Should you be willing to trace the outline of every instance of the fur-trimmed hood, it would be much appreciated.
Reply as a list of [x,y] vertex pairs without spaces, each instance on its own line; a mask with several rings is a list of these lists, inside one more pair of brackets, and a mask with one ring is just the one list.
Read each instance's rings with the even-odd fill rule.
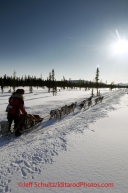
[[19,98],[23,100],[24,98],[22,97],[24,96],[18,93],[12,93],[11,97],[14,97]]

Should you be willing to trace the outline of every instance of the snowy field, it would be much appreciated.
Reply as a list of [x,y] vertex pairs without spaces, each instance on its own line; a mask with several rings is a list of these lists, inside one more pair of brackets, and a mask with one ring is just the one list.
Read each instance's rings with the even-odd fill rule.
[[[127,91],[123,89],[110,91],[106,89],[99,90],[104,97],[102,103],[94,104],[90,108],[86,107],[84,111],[77,108],[74,113],[70,113],[70,115],[64,115],[61,120],[49,119],[49,114],[50,110],[57,108],[76,102],[79,104],[82,100],[89,98],[91,94],[91,90],[85,92],[83,89],[70,91],[68,90],[62,90],[54,97],[44,89],[34,89],[33,93],[29,93],[28,89],[24,88],[26,92],[24,96],[25,106],[27,113],[37,114],[45,118],[41,125],[36,129],[24,134],[18,138],[9,138],[0,136],[0,192],[18,193],[17,192],[23,193],[32,192],[61,193],[65,192],[74,193],[127,193],[128,189],[128,149],[127,151],[128,143],[128,98]],[[5,110],[8,103],[8,99],[10,95],[6,89],[3,95],[0,93],[0,120],[6,120],[6,115]],[[109,187],[98,187],[97,183],[101,186],[105,186],[112,185]],[[97,94],[95,90],[93,94]]]

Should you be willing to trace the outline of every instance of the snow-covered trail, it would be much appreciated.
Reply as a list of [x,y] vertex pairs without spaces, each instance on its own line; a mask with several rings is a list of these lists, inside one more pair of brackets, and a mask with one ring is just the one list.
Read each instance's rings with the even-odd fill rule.
[[[73,113],[68,116],[63,116],[61,120],[57,121],[53,119],[49,121],[47,120],[40,125],[37,130],[24,135],[19,138],[9,141],[6,139],[0,139],[0,147],[1,153],[0,164],[0,186],[1,192],[28,192],[28,189],[23,189],[25,188],[20,189],[17,184],[18,182],[39,180],[37,181],[47,181],[52,179],[47,173],[48,168],[52,168],[51,169],[54,174],[50,176],[54,178],[58,173],[55,164],[56,159],[62,159],[60,155],[64,153],[66,158],[66,153],[70,158],[69,153],[71,147],[75,148],[74,143],[70,143],[78,136],[82,135],[86,135],[89,130],[92,133],[94,133],[94,129],[90,129],[90,124],[93,123],[103,117],[106,117],[111,110],[115,110],[121,107],[119,104],[121,98],[125,93],[125,98],[126,96],[125,92],[121,90],[116,91],[108,92],[103,93],[104,98],[103,102],[81,111],[77,110]],[[33,114],[36,106],[35,114],[38,112],[41,116],[42,110],[45,115],[53,108],[62,105],[55,100],[41,105],[32,105],[31,110],[33,109]],[[76,97],[76,98],[68,100],[69,104],[72,100],[79,102],[83,97],[80,99]],[[90,142],[93,138],[93,134],[89,134]],[[68,179],[73,182],[73,176],[71,175]],[[65,99],[59,102],[67,104]],[[35,192],[35,189],[29,189],[30,192]],[[55,192],[60,192],[60,189],[56,189]],[[78,155],[78,150],[75,151],[76,155]],[[75,192],[82,192],[79,190],[75,190]],[[49,192],[53,192],[53,190],[49,190]],[[77,179],[80,181],[78,178],[80,174],[79,173]],[[77,158],[78,163],[80,162]],[[43,105],[43,110],[41,109]],[[68,159],[68,164],[70,164]],[[118,104],[118,106],[114,105]],[[44,107],[48,107],[45,109]],[[89,149],[89,143],[88,146]],[[91,175],[90,178],[91,181]]]

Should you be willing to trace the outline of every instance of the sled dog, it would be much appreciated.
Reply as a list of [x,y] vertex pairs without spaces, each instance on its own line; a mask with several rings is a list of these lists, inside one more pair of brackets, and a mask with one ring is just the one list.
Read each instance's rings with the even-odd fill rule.
[[81,101],[85,104],[86,104],[86,100]]
[[85,110],[85,106],[84,103],[80,103],[79,108],[80,106],[80,111],[83,107]]
[[67,114],[71,113],[72,111],[74,114],[75,107],[76,109],[77,102],[73,103],[72,104],[68,106],[66,104],[66,110]]
[[102,96],[101,97],[100,95],[99,100],[101,103],[104,97]]
[[61,110],[57,109],[53,110],[50,111],[50,116],[49,121],[53,116],[53,118],[60,119],[61,117]]
[[88,109],[90,105],[91,107],[92,105],[92,100],[89,100],[88,103]]
[[95,101],[95,105],[98,103],[99,99],[100,98],[96,98]]
[[66,105],[62,107],[61,108],[61,114],[62,112],[64,116],[66,113],[66,111],[67,105]]
[[92,96],[88,98],[87,101],[91,101],[92,100]]

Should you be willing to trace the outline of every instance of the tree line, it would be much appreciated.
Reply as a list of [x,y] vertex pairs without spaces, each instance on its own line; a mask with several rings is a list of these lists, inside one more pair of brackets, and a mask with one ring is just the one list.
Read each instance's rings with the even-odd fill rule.
[[[113,81],[111,84],[107,84],[100,82],[99,81],[99,68],[97,68],[96,72],[96,76],[94,80],[95,81],[88,81],[82,80],[74,81],[70,80],[72,79],[66,80],[64,76],[63,76],[62,80],[56,80],[55,77],[55,73],[54,69],[51,70],[53,71],[49,73],[49,76],[45,81],[42,77],[38,78],[36,76],[32,76],[28,75],[27,77],[26,74],[23,78],[23,75],[21,78],[17,77],[16,78],[16,73],[14,70],[13,76],[10,77],[5,74],[3,77],[0,77],[0,84],[2,92],[4,89],[4,87],[9,87],[13,89],[14,92],[15,90],[15,88],[20,86],[25,87],[23,86],[28,86],[30,90],[31,93],[33,89],[33,87],[42,87],[42,88],[46,87],[48,88],[48,92],[53,92],[53,94],[54,96],[57,92],[57,87],[59,87],[63,89],[68,88],[73,89],[77,88],[82,89],[80,88],[85,88],[85,90],[96,88],[97,90],[97,96],[98,94],[98,89],[101,88],[110,88],[111,90],[114,88],[122,88],[122,86],[116,85],[114,85]],[[123,88],[128,88],[128,86],[124,86]]]

